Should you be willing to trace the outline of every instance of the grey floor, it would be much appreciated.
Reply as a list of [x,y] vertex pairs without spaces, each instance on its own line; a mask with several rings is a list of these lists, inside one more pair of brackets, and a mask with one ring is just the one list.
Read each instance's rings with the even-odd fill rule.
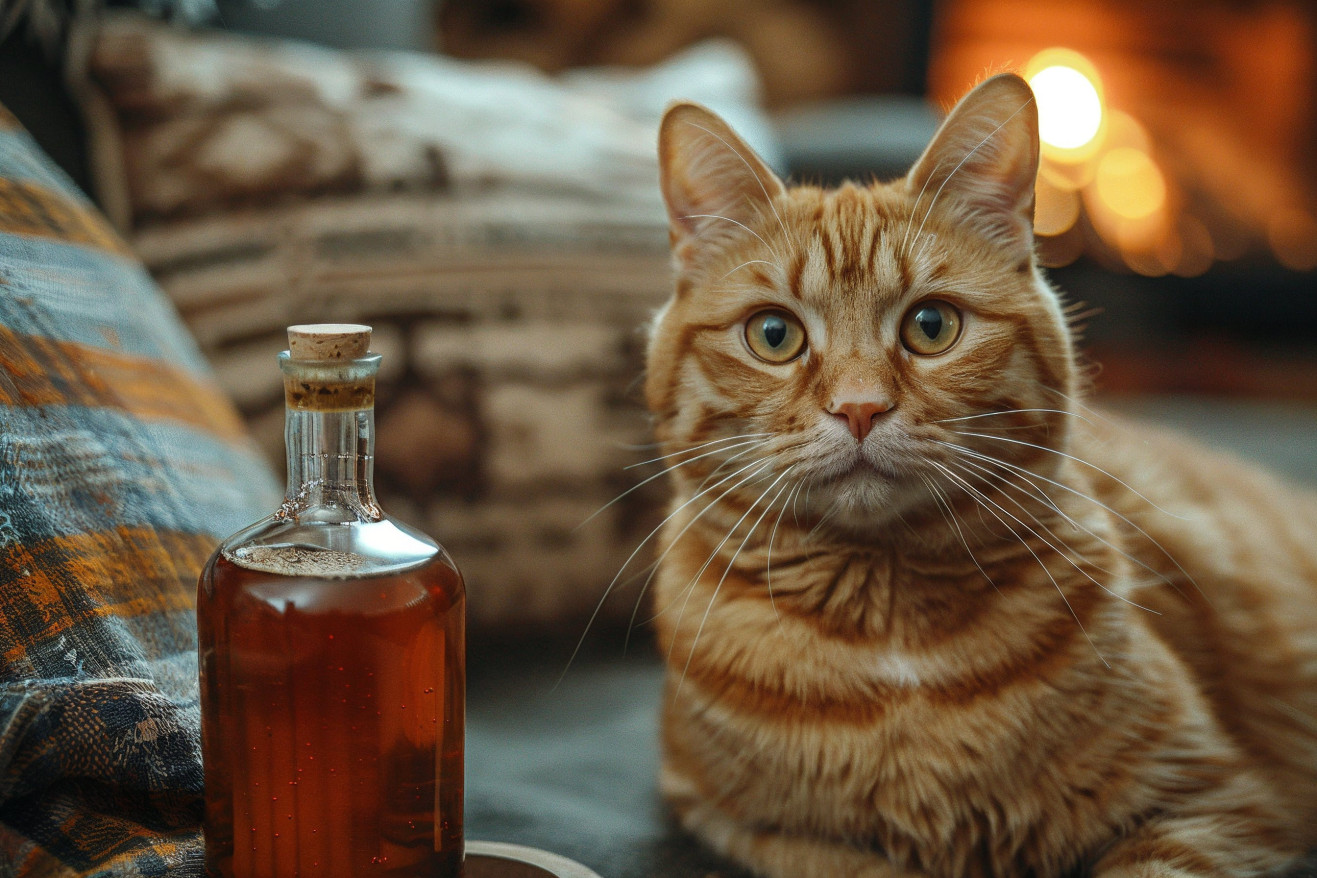
[[1232,400],[1208,397],[1121,397],[1100,399],[1101,405],[1128,416],[1173,428],[1206,444],[1229,451],[1241,458],[1251,460],[1302,483],[1317,486],[1317,405],[1288,402]]

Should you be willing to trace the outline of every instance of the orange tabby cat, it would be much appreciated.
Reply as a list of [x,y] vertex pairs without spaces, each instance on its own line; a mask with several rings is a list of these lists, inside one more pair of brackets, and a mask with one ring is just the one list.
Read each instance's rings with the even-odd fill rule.
[[787,878],[870,876],[1242,876],[1274,873],[1317,842],[1317,498],[1168,436],[1119,423],[1084,406],[1066,313],[1035,263],[1031,226],[1038,145],[1034,98],[1018,76],[988,79],[959,104],[907,178],[886,185],[787,188],[717,116],[689,103],[671,108],[661,128],[660,158],[677,271],[676,292],[652,325],[646,391],[676,488],[655,582],[659,639],[668,656],[661,786],[686,827],[762,874]]

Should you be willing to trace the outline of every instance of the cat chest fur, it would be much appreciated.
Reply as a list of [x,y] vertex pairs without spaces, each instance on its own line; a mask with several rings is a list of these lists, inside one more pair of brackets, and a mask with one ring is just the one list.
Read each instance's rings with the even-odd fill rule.
[[[672,670],[664,704],[665,789],[680,809],[681,788],[703,808],[723,808],[736,823],[796,834],[831,836],[939,874],[970,875],[990,850],[994,875],[1060,870],[1149,807],[1150,791],[1122,766],[1137,765],[1183,710],[1186,693],[1152,683],[1170,676],[1175,660],[1155,639],[1128,640],[1122,603],[1081,609],[1116,667],[1108,667],[1059,601],[1040,600],[1040,587],[984,586],[982,573],[943,569],[937,587],[930,587],[928,565],[912,566],[882,552],[783,557],[770,601],[762,577],[736,572],[690,579],[678,544],[658,582],[659,605],[674,604],[658,621]],[[686,532],[691,559],[708,557],[695,530]],[[869,620],[862,626],[823,623],[831,614]]]

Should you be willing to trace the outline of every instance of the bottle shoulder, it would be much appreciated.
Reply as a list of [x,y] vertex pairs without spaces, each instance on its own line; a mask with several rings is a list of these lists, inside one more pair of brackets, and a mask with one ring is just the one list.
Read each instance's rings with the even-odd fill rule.
[[234,534],[222,542],[214,554],[248,569],[279,575],[294,576],[313,575],[334,578],[354,578],[396,573],[438,561],[456,570],[456,566],[446,552],[434,539],[414,528],[387,515],[377,520],[340,520],[332,516],[301,515],[293,516],[275,513]]

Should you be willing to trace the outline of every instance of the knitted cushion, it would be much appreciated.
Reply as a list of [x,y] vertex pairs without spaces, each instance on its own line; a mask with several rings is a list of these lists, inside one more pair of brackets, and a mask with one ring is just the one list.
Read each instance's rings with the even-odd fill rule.
[[219,539],[276,506],[275,482],[171,307],[127,248],[82,195],[49,162],[8,112],[0,108],[0,873],[19,876],[199,874],[201,775],[194,605],[197,574]]
[[[649,424],[636,388],[643,366],[640,328],[671,290],[666,218],[658,194],[654,128],[622,114],[622,103],[530,72],[465,64],[431,55],[346,52],[219,31],[188,31],[133,16],[107,16],[91,51],[89,91],[103,94],[92,136],[102,198],[124,182],[123,231],[171,300],[272,461],[283,459],[282,381],[270,358],[288,324],[308,319],[371,324],[384,364],[377,390],[376,490],[384,509],[438,538],[462,567],[468,586],[470,632],[551,631],[576,640],[620,566],[653,525],[664,501],[658,482],[607,505],[638,479],[624,467],[644,458],[634,447],[649,441]],[[631,618],[638,585],[609,600],[597,622],[624,626]],[[700,71],[735,65],[721,56],[699,64]]]

